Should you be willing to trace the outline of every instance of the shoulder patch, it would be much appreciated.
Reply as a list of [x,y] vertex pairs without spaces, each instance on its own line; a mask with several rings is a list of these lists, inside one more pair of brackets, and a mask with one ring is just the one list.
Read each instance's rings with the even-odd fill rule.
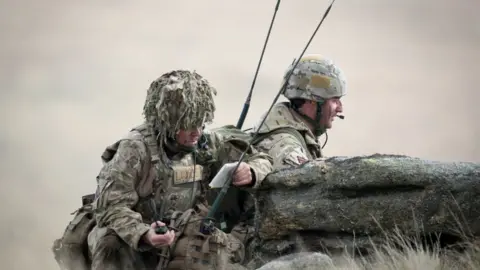
[[204,170],[203,166],[199,165],[195,165],[195,172],[194,170],[194,166],[177,165],[172,167],[174,173],[173,174],[173,183],[176,184],[181,184],[193,182],[197,181],[201,181],[203,178],[203,174]]
[[300,165],[308,161],[309,160],[304,151],[302,148],[295,148],[293,149],[289,149],[289,153],[284,157],[284,160],[283,160],[285,164],[294,165]]

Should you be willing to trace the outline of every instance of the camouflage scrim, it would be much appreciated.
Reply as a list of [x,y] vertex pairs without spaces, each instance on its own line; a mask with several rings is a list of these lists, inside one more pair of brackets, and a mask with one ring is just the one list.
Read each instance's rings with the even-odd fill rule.
[[143,113],[146,121],[151,128],[159,133],[160,139],[167,137],[173,137],[179,129],[189,129],[201,127],[204,123],[209,123],[214,119],[215,105],[213,99],[217,92],[215,88],[205,79],[200,75],[194,71],[182,70],[177,70],[164,74],[152,82],[148,90]]
[[[330,60],[318,54],[312,54],[303,56],[293,71],[283,92],[284,96],[289,99],[299,98],[316,101],[322,101],[330,98],[343,96],[346,92],[346,79],[343,71]],[[288,75],[292,69],[296,61],[286,70],[282,83],[282,87],[284,85]]]

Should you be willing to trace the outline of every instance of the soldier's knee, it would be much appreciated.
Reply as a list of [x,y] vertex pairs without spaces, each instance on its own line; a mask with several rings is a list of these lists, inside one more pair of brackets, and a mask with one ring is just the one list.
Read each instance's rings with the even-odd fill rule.
[[120,237],[119,237],[115,234],[108,234],[110,235],[106,235],[99,240],[97,246],[93,252],[93,256],[111,257],[116,255],[120,255],[120,253],[125,252],[125,251],[128,247],[125,242],[122,241]]
[[84,246],[77,244],[65,243],[63,238],[59,239],[55,240],[51,249],[54,255],[54,258],[61,269],[74,269],[85,270],[89,269],[89,262],[87,258],[86,260]]
[[120,237],[115,234],[108,234],[101,238],[98,242],[94,251],[92,255],[92,270],[100,269],[104,270],[117,269],[133,269],[142,263],[139,259],[135,251],[128,246]]

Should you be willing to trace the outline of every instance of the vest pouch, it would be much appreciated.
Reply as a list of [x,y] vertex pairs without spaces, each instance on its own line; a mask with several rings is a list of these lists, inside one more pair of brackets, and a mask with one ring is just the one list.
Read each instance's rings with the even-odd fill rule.
[[178,230],[171,257],[172,259],[168,264],[166,270],[178,270],[182,269],[201,270],[224,270],[232,269],[233,264],[242,262],[244,258],[244,246],[238,239],[217,229],[210,235],[202,234],[199,229],[207,212],[203,211],[196,212],[191,208],[182,214],[178,219],[175,226]]
[[82,207],[76,212],[74,217],[67,227],[64,233],[63,238],[63,243],[76,244],[86,244],[88,235],[95,224],[95,220],[93,214],[92,205],[89,204]]
[[52,250],[54,254],[55,259],[62,270],[78,269],[80,270],[89,269],[88,248],[87,238],[89,233],[95,225],[95,220],[93,217],[93,213],[91,205],[86,205],[77,210],[74,217],[65,230],[62,238],[55,240]]

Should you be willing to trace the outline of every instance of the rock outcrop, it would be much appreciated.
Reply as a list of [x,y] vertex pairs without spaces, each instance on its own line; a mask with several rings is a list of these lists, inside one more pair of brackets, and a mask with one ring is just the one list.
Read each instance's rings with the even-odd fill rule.
[[480,164],[467,162],[445,162],[431,161],[405,156],[376,154],[376,155],[356,157],[335,157],[309,162],[296,169],[279,170],[269,175],[264,183],[263,189],[256,193],[256,213],[255,222],[258,229],[258,237],[252,246],[256,258],[261,258],[262,264],[280,256],[300,251],[331,251],[349,249],[367,252],[372,243],[383,240],[385,235],[397,230],[408,236],[430,236],[440,234],[455,239],[468,235],[480,235]]

